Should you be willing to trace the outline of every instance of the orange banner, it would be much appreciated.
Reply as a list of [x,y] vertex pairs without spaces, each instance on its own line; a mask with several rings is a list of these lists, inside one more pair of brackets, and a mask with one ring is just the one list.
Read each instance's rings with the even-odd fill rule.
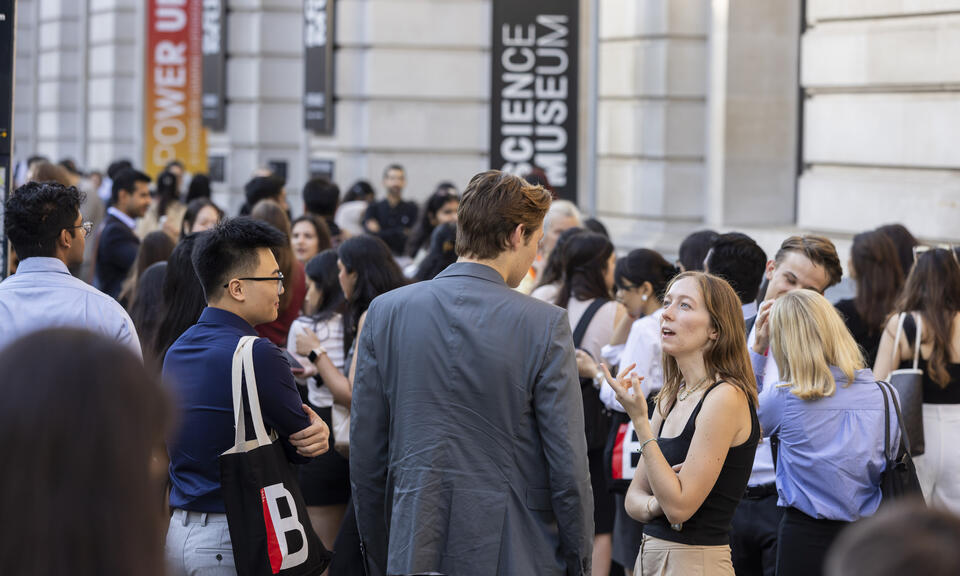
[[155,178],[170,160],[177,159],[183,162],[187,171],[193,173],[207,173],[207,150],[205,129],[202,124],[202,0],[148,0],[144,108],[144,171]]

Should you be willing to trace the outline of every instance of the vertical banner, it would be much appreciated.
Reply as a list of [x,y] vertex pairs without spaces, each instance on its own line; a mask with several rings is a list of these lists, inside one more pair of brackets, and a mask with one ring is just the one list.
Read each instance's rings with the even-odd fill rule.
[[578,38],[579,0],[493,0],[492,77],[490,155],[492,167],[522,176],[535,171],[542,171],[559,198],[577,202],[578,122]]
[[202,27],[203,5],[199,0],[147,0],[147,28],[145,52],[144,123],[144,170],[154,178],[170,160],[180,159],[189,173],[205,173],[207,169],[206,133],[202,123]]
[[304,89],[304,116],[305,128],[319,134],[333,134],[334,43],[334,0],[304,0],[304,58],[305,66]]
[[203,0],[202,28],[203,32],[202,49],[202,83],[203,125],[217,131],[223,131],[225,127],[226,55],[226,0]]

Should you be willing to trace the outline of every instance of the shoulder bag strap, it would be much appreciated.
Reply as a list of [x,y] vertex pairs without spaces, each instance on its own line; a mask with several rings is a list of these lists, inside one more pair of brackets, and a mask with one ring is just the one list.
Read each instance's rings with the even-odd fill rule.
[[911,448],[910,450],[909,438],[906,431],[898,399],[891,384],[881,380],[881,385],[888,388],[893,406],[897,415],[898,421],[898,427],[900,434],[900,441],[897,454],[893,457],[899,456],[900,452],[905,450],[909,455]]
[[888,392],[887,390],[881,381],[877,381],[876,383],[881,392],[884,402],[884,458],[888,460],[890,459],[889,452],[890,439],[889,412]]
[[921,314],[914,314],[913,316],[916,326],[916,334],[915,349],[913,363],[913,369],[917,370],[919,365],[919,361],[921,349],[921,345],[923,324],[923,320]]
[[257,439],[257,445],[262,446],[270,443],[270,438],[266,431],[262,418],[253,363],[253,346],[258,338],[254,336],[246,336],[241,338],[235,351],[232,369],[232,378],[235,430],[235,451],[243,452],[243,445],[246,441],[245,416],[243,408],[243,381],[246,380],[247,388],[247,395]]
[[579,348],[586,331],[593,318],[600,308],[609,301],[604,298],[597,298],[590,304],[578,322],[573,334],[574,347]]

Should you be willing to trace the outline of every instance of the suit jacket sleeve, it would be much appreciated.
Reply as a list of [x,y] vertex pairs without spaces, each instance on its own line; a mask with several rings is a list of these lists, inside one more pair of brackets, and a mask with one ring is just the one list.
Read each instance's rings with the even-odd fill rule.
[[379,330],[375,302],[369,309],[357,348],[357,363],[352,396],[350,442],[351,446],[350,469],[353,501],[366,571],[369,576],[386,574],[388,545],[388,526],[386,494],[388,454],[388,432],[389,412],[374,345],[374,336]]
[[566,314],[560,314],[554,320],[543,365],[534,388],[533,401],[541,439],[549,469],[549,478],[553,506],[559,528],[562,554],[566,562],[568,575],[590,574],[594,530],[593,521],[593,501],[584,428],[583,406],[571,332]]

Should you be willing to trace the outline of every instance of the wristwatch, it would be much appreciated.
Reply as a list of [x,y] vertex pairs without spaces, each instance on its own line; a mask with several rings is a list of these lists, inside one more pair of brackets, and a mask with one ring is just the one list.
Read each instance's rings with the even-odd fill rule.
[[598,390],[601,388],[605,378],[603,371],[599,370],[593,377],[593,386]]
[[319,347],[311,351],[308,355],[308,359],[311,363],[315,363],[319,356],[326,354],[326,350],[322,347]]

